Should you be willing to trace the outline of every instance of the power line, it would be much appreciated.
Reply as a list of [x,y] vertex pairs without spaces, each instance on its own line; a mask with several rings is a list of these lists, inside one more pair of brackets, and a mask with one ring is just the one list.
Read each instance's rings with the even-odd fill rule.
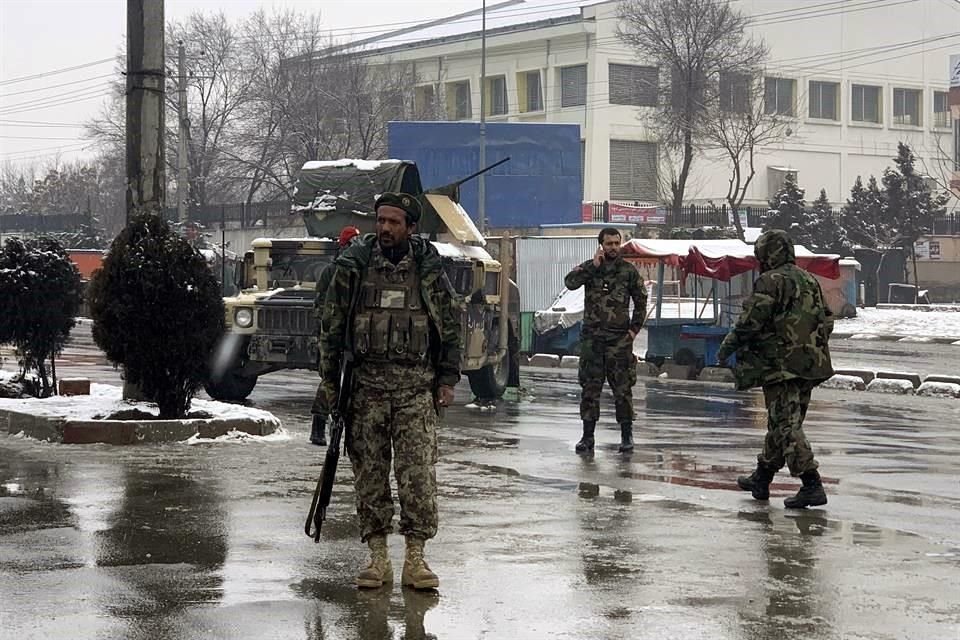
[[61,68],[27,76],[8,79],[0,81],[0,86],[21,82],[29,81],[35,79],[52,75],[63,73],[94,66],[108,62],[112,62],[116,59],[113,57],[90,62],[70,67]]
[[0,98],[5,98],[30,93],[52,90],[57,90],[64,86],[79,84],[116,76],[116,74],[111,73],[80,80],[70,82],[60,83],[53,85],[12,93],[0,93]]

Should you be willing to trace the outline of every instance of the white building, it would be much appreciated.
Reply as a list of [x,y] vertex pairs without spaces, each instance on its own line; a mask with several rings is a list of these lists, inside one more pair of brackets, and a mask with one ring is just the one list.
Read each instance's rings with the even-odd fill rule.
[[[953,146],[948,100],[948,55],[960,49],[960,3],[950,0],[841,0],[827,3],[799,0],[737,0],[734,5],[751,16],[752,35],[762,37],[771,51],[764,75],[771,107],[794,118],[785,142],[763,149],[745,204],[764,204],[788,170],[795,172],[810,201],[825,187],[832,202],[843,203],[857,176],[881,175],[896,154],[898,140],[908,143],[931,175],[938,175]],[[657,200],[657,142],[638,117],[656,98],[639,81],[659,71],[640,59],[616,37],[618,2],[611,0],[515,0],[486,9],[486,113],[488,121],[579,123],[584,141],[584,200]],[[477,12],[384,35],[362,44],[371,60],[413,64],[419,83],[415,91],[415,113],[448,120],[480,119],[481,15]],[[686,200],[722,202],[727,190],[728,163],[708,154],[696,160]]]

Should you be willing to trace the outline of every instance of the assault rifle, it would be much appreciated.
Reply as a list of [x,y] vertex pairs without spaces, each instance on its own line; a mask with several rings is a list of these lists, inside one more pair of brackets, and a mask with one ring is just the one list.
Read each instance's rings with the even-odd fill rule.
[[341,442],[347,428],[347,414],[349,407],[349,398],[352,388],[353,366],[353,353],[349,350],[344,350],[341,368],[337,404],[332,414],[333,421],[328,448],[326,452],[321,474],[315,490],[305,526],[305,533],[317,543],[320,539],[321,528],[331,499],[338,461],[341,453]]

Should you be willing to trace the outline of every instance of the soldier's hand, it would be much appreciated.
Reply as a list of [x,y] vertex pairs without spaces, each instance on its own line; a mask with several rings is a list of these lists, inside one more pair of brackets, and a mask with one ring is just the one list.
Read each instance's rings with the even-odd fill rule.
[[454,399],[454,391],[453,387],[446,385],[440,385],[437,391],[437,401],[439,406],[444,407],[451,406]]
[[604,256],[604,250],[602,245],[599,245],[593,257],[593,265],[596,267],[600,267],[602,263]]

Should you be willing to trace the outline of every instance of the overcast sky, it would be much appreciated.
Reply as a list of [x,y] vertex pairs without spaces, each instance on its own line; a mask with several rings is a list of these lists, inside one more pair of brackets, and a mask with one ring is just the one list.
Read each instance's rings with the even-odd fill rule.
[[[0,0],[0,162],[9,161],[47,163],[61,153],[61,158],[72,159],[83,153],[82,128],[68,125],[79,125],[98,113],[104,101],[103,97],[89,97],[111,79],[98,77],[112,73],[113,65],[108,63],[23,81],[17,79],[114,57],[125,40],[126,0]],[[235,22],[259,9],[286,8],[320,13],[325,24],[339,37],[349,34],[349,28],[382,25],[385,31],[393,28],[391,23],[433,19],[481,7],[481,0],[165,0],[166,21],[181,20],[193,11],[222,12]],[[72,104],[39,108],[45,99],[53,99],[66,92],[77,99]],[[35,123],[55,123],[59,126],[40,125]]]

